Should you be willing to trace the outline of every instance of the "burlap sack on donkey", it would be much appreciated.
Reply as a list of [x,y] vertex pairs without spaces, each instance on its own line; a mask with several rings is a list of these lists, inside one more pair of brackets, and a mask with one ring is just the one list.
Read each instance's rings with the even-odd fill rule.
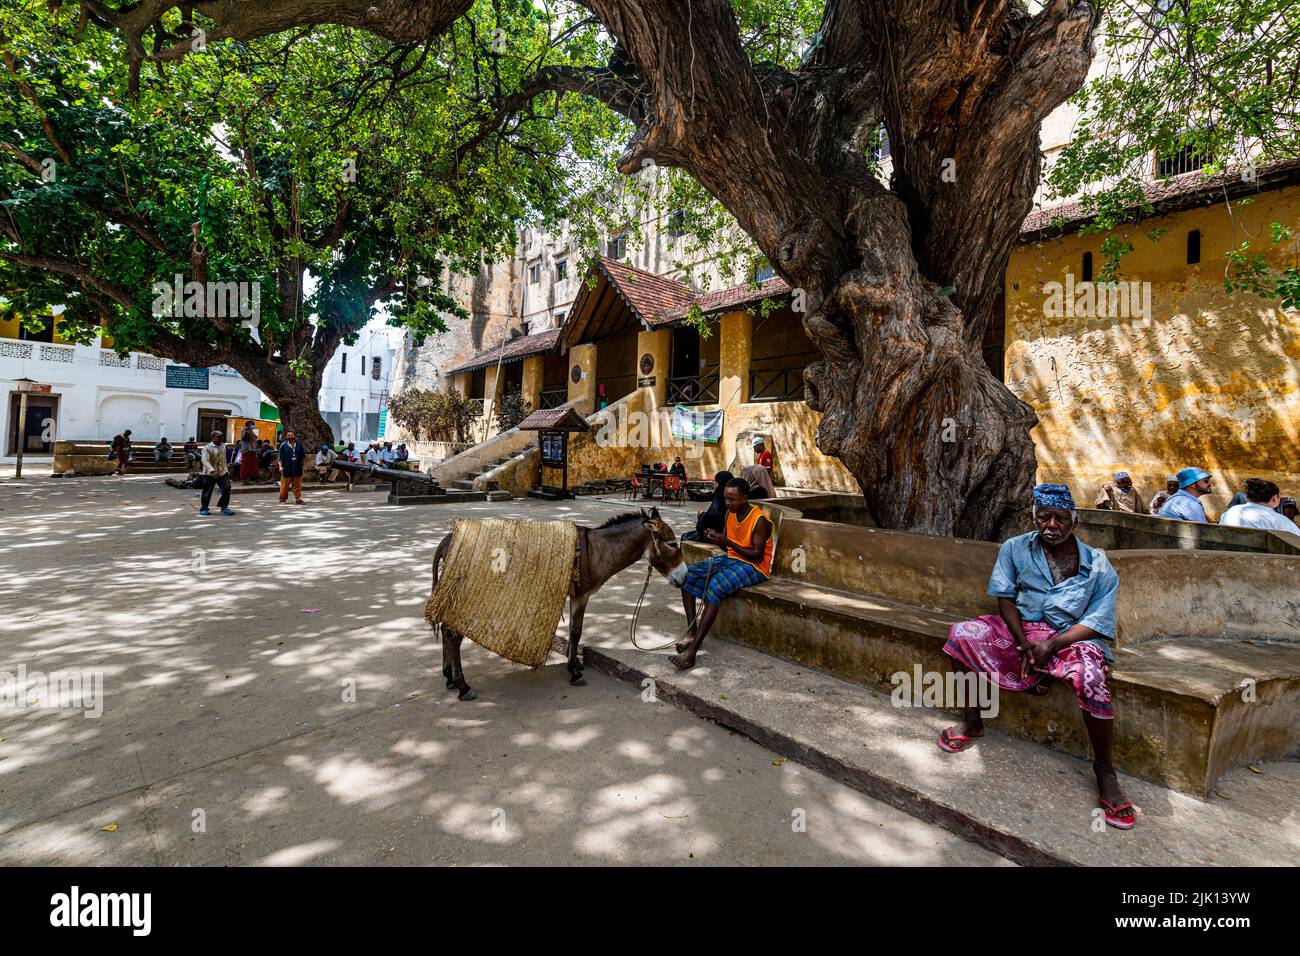
[[425,617],[432,623],[441,623],[508,660],[534,667],[544,664],[570,588],[576,559],[577,527],[574,523],[490,519],[454,519],[452,542],[440,572],[439,581],[427,603]]

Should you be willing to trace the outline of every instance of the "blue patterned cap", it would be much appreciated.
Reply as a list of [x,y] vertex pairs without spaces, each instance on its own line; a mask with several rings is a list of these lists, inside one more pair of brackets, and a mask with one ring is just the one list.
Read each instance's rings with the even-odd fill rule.
[[1114,473],[1114,479],[1118,481],[1119,480],[1130,478],[1129,472],[1124,471],[1121,471]]
[[1032,494],[1034,505],[1056,508],[1073,511],[1076,507],[1068,486],[1061,484],[1039,484],[1033,488]]

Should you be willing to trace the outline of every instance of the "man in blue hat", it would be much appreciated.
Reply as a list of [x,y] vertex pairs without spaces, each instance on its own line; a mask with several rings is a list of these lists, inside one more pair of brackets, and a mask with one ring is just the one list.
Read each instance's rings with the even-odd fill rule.
[[1199,499],[1212,491],[1210,473],[1196,467],[1188,467],[1179,471],[1176,476],[1180,489],[1167,500],[1157,513],[1159,517],[1185,521],[1208,522],[1207,514]]

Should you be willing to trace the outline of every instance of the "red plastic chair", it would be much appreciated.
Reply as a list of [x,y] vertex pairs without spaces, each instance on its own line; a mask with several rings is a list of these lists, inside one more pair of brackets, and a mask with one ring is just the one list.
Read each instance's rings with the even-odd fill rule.
[[683,490],[684,486],[683,479],[678,476],[669,475],[663,478],[662,482],[663,500],[666,502],[671,498],[681,505],[684,500]]
[[626,500],[635,500],[640,497],[643,487],[634,474],[631,478],[631,483],[626,496]]

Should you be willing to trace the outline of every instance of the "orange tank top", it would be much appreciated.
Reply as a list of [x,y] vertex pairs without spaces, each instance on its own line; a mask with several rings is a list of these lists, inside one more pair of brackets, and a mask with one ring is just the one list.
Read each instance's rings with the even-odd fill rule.
[[[759,508],[751,504],[749,513],[743,521],[738,521],[733,513],[728,511],[726,521],[726,533],[728,538],[744,547],[750,546],[754,530],[759,519],[765,516]],[[728,556],[745,562],[758,569],[765,576],[770,577],[775,543],[771,531],[766,542],[761,562],[748,561],[732,549],[728,549]]]

